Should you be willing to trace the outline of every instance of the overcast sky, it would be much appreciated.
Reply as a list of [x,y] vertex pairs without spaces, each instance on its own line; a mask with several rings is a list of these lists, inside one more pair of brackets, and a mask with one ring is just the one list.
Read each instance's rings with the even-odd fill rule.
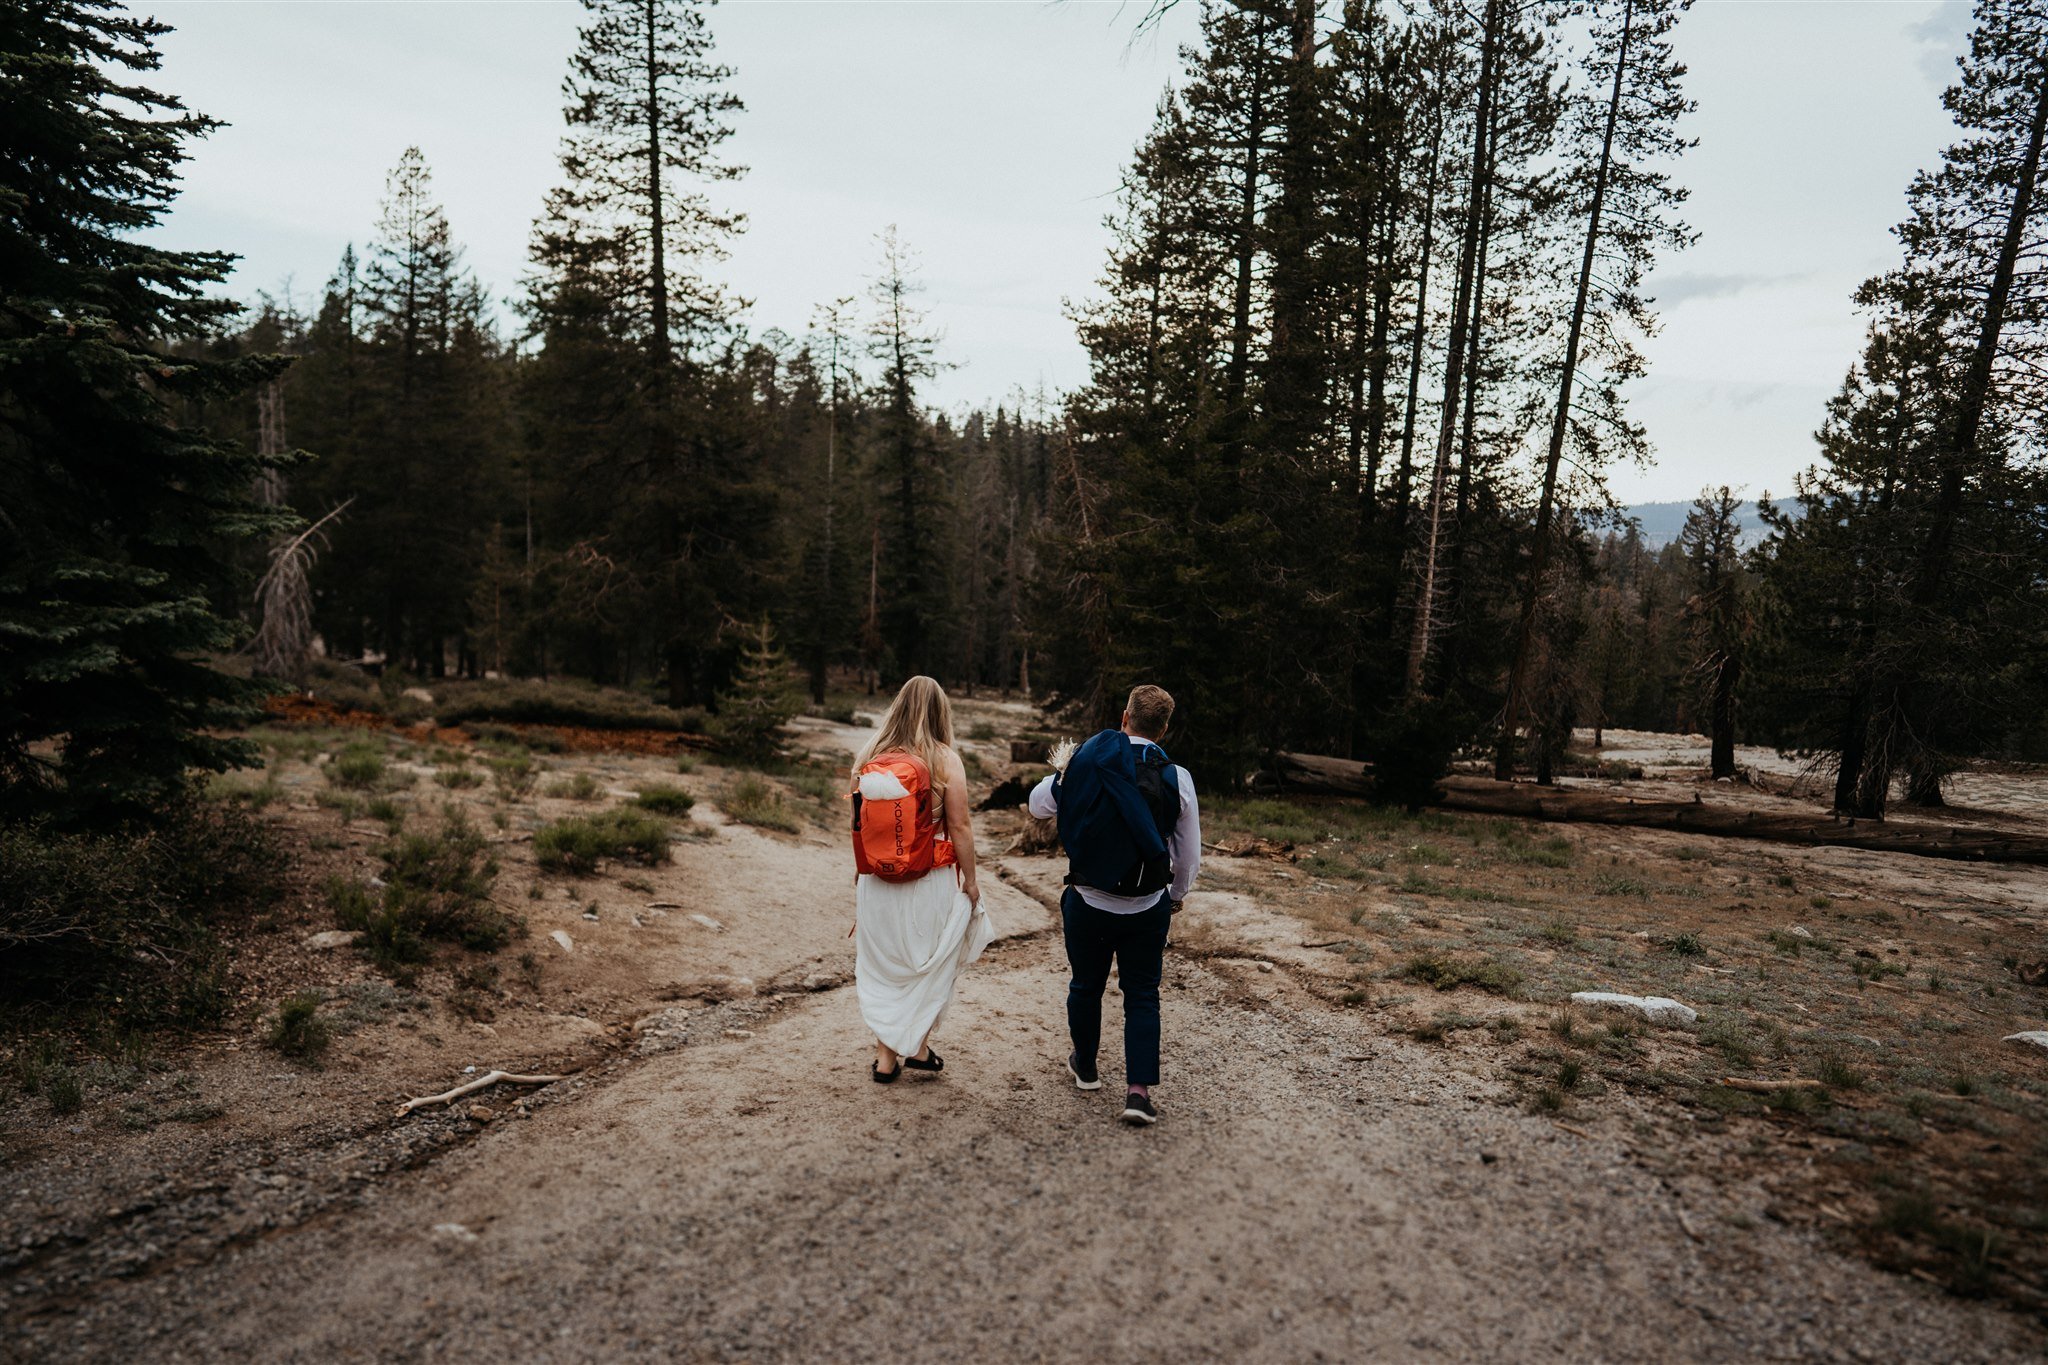
[[[1088,294],[1102,266],[1108,200],[1193,27],[1193,0],[1176,7],[1158,34],[1132,40],[1142,0],[725,0],[710,23],[746,107],[728,151],[750,173],[713,192],[751,222],[718,273],[752,304],[749,327],[801,333],[816,304],[861,291],[875,264],[874,234],[893,222],[918,253],[949,370],[932,392],[947,407],[1001,398],[1019,386],[1073,387],[1086,369],[1062,300]],[[1699,145],[1680,170],[1699,244],[1664,264],[1654,282],[1666,319],[1634,403],[1660,453],[1655,468],[1615,475],[1623,501],[1687,498],[1709,481],[1783,492],[1813,453],[1811,433],[1861,340],[1850,291],[1897,256],[1891,233],[1912,171],[1933,162],[1950,133],[1938,97],[1968,36],[1967,0],[1702,0],[1678,30]],[[556,174],[561,80],[582,10],[567,0],[137,0],[179,30],[165,39],[161,86],[230,125],[198,147],[164,237],[176,245],[234,250],[244,258],[232,290],[316,293],[346,243],[369,237],[386,172],[408,144],[421,146],[468,262],[500,297],[517,289],[530,224]]]

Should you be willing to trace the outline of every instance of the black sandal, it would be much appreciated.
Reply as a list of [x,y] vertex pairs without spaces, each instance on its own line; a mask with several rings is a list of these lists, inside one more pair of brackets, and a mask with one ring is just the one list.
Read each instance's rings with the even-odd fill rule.
[[929,1057],[923,1061],[907,1056],[902,1059],[901,1066],[920,1071],[936,1073],[943,1070],[943,1060],[935,1050],[929,1050]]
[[902,1063],[887,1073],[882,1073],[879,1069],[879,1062],[874,1060],[871,1064],[871,1079],[878,1084],[887,1084],[895,1082],[902,1073]]

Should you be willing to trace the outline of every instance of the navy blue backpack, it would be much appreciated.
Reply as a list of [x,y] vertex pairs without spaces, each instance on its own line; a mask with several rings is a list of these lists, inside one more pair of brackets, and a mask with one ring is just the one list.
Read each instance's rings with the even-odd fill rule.
[[1086,886],[1120,896],[1142,896],[1163,891],[1171,882],[1172,865],[1167,843],[1177,823],[1181,807],[1178,776],[1163,749],[1152,743],[1135,744],[1121,731],[1105,730],[1090,738],[1074,755],[1055,783],[1060,838],[1070,858],[1066,884]]

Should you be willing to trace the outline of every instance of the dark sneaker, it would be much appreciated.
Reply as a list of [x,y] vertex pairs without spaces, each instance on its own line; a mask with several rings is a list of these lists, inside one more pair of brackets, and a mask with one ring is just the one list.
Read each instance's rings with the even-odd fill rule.
[[1156,1123],[1158,1118],[1157,1111],[1148,1095],[1131,1092],[1127,1096],[1121,1118],[1124,1123],[1135,1126],[1149,1126]]
[[1084,1091],[1100,1090],[1101,1085],[1096,1068],[1093,1063],[1082,1063],[1076,1054],[1070,1053],[1067,1063],[1069,1071],[1073,1075],[1077,1088]]

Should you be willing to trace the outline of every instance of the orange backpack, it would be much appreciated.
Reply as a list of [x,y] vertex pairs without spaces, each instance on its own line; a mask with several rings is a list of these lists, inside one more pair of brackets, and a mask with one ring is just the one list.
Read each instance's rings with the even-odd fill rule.
[[857,871],[894,882],[913,880],[936,867],[955,864],[952,842],[937,837],[939,824],[930,772],[924,761],[910,752],[879,753],[857,771],[852,793],[852,837]]

